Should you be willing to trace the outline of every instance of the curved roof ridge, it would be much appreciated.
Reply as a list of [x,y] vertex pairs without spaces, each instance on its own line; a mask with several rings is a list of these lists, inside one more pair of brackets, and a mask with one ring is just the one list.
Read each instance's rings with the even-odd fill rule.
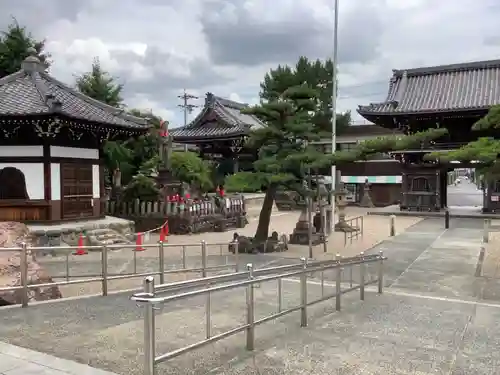
[[131,115],[127,113],[125,108],[119,108],[113,107],[100,101],[90,97],[67,85],[53,77],[45,72],[39,72],[40,76],[51,83],[59,87],[65,91],[92,105],[99,108],[104,111],[109,113],[112,115],[120,118],[127,121],[133,122],[140,125],[148,125],[148,121],[147,119]]
[[399,77],[403,75],[406,70],[408,76],[413,76],[433,74],[446,73],[461,71],[474,70],[481,69],[500,68],[500,59],[495,59],[493,60],[488,60],[459,63],[431,66],[406,69],[393,69],[393,74],[395,77]]

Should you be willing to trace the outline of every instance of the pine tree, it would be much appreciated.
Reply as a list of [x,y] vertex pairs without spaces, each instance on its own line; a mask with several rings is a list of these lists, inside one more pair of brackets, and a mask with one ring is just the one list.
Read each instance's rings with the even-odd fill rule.
[[[437,152],[426,155],[427,160],[434,160],[438,161],[442,164],[447,164],[452,161],[469,162],[476,162],[478,172],[485,178],[485,182],[492,181],[500,179],[500,165],[498,162],[498,157],[500,154],[500,139],[493,137],[481,137],[468,143],[459,149],[446,152]],[[500,129],[500,104],[491,108],[486,115],[471,126],[471,135],[487,132],[493,135],[498,134],[498,129]]]
[[256,242],[262,242],[267,239],[272,208],[278,187],[283,186],[300,192],[305,195],[309,194],[303,183],[310,169],[323,167],[331,163],[331,155],[327,155],[319,151],[312,143],[321,139],[321,133],[319,127],[313,120],[317,105],[318,92],[306,85],[292,86],[285,90],[278,98],[247,109],[243,112],[255,115],[268,125],[256,130],[251,134],[249,141],[250,145],[259,151],[258,160],[254,163],[255,173],[254,178],[263,182],[266,193],[260,214],[258,227],[254,238]]
[[50,66],[50,54],[44,52],[45,40],[36,40],[27,30],[24,26],[20,26],[16,19],[13,19],[12,23],[8,25],[7,30],[0,33],[0,78],[14,73],[20,70],[23,60],[29,56],[29,49],[33,48],[37,51],[38,59],[48,67]]
[[95,57],[90,71],[81,75],[76,81],[76,88],[82,93],[92,98],[114,107],[123,107],[123,102],[122,94],[123,88],[123,84],[116,83],[116,79],[106,71],[102,69],[99,59]]
[[258,159],[254,164],[255,172],[249,177],[249,173],[245,171],[245,178],[250,178],[261,181],[266,192],[262,208],[259,217],[259,222],[254,238],[255,244],[267,240],[272,208],[277,190],[281,186],[287,189],[297,191],[303,196],[311,196],[315,193],[310,191],[304,184],[311,172],[334,164],[338,166],[344,163],[348,163],[360,160],[367,160],[376,155],[393,151],[402,151],[420,146],[424,143],[437,139],[447,134],[446,128],[432,129],[407,136],[398,136],[382,137],[360,143],[356,149],[347,151],[340,151],[333,154],[325,154],[312,143],[321,139],[325,135],[314,121],[318,95],[316,91],[304,84],[286,89],[278,98],[244,110],[245,113],[256,115],[267,125],[252,132],[249,139],[249,146],[259,150]]
[[[331,132],[333,77],[333,63],[331,59],[324,61],[319,60],[312,61],[302,55],[294,67],[280,65],[275,69],[270,70],[265,76],[263,81],[260,85],[261,90],[260,95],[261,99],[268,101],[276,100],[284,91],[290,87],[304,84],[317,91],[317,107],[312,120],[322,131]],[[347,128],[351,121],[351,116],[350,112],[337,114],[336,123],[336,128],[337,134],[341,134],[343,130]]]

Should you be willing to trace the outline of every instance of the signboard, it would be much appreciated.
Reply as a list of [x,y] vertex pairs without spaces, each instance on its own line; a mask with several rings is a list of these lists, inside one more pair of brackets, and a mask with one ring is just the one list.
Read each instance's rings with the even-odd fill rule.
[[499,200],[499,196],[496,196],[492,195],[491,197],[491,201],[494,202],[498,202]]

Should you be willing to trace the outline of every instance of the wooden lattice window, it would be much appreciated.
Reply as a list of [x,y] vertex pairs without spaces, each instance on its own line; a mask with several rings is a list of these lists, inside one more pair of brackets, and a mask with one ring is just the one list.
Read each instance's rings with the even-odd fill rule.
[[430,191],[430,185],[428,180],[424,177],[415,177],[417,178],[413,178],[411,182],[410,191],[418,192],[419,191],[423,191],[427,192]]

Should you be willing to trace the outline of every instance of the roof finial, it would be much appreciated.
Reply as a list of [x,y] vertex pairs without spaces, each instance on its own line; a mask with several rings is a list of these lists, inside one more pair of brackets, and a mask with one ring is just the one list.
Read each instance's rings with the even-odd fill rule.
[[38,56],[38,53],[35,48],[31,47],[29,47],[26,52],[27,52],[29,56],[25,58],[23,62],[21,67],[24,71],[29,73],[38,72],[44,71],[44,68]]

